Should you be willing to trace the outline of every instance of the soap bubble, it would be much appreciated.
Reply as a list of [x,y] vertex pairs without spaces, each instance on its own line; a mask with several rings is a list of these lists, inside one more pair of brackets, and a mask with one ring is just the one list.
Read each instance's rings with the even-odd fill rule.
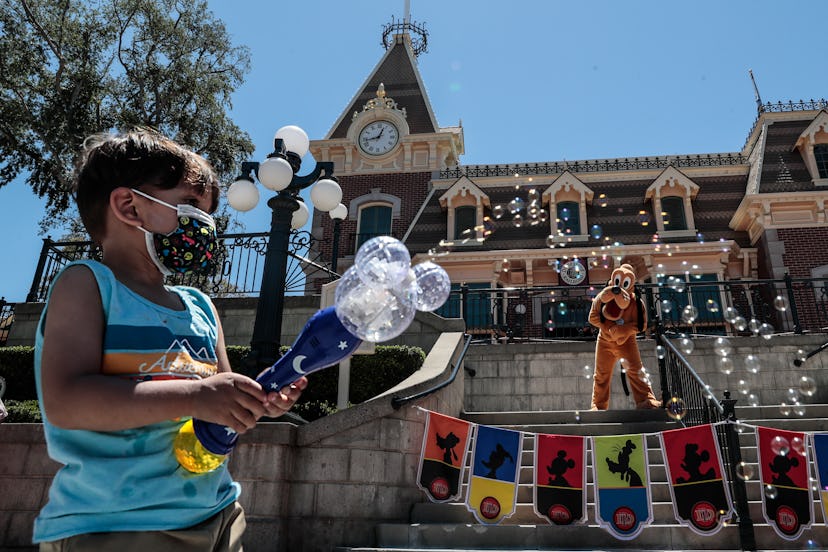
[[703,244],[705,240],[705,236],[701,233],[699,231],[696,235],[696,236],[698,243],[702,243]]
[[596,224],[595,224],[591,226],[590,230],[590,234],[592,238],[597,240],[601,238],[603,234],[603,230],[601,226]]
[[522,227],[523,222],[523,218],[521,214],[519,212],[515,213],[514,213],[512,221],[514,227],[518,228]]
[[442,267],[430,261],[425,261],[414,266],[413,269],[416,281],[416,300],[415,307],[417,310],[430,312],[435,310],[444,304],[450,293],[451,289],[451,284],[449,276]]
[[598,199],[598,204],[601,208],[605,208],[607,207],[609,202],[607,197],[605,193],[600,193]]
[[736,465],[736,472],[738,477],[744,481],[748,481],[753,477],[754,473],[754,469],[752,465],[743,461]]
[[758,407],[759,405],[759,398],[754,394],[752,393],[748,395],[748,404],[753,407]]
[[670,276],[667,280],[668,286],[672,289],[679,293],[683,292],[685,288],[685,284],[684,280],[675,276]]
[[759,372],[761,367],[759,359],[754,354],[750,354],[746,356],[744,361],[745,367],[750,373],[755,374]]
[[583,369],[582,374],[585,379],[592,379],[593,375],[593,371],[592,367],[588,365],[584,365]]
[[545,325],[545,329],[550,332],[553,332],[555,329],[555,324],[554,319],[550,319],[552,318],[546,320]]
[[794,403],[799,402],[800,398],[800,394],[798,390],[799,389],[789,388],[786,391],[786,395],[789,402]]
[[739,313],[735,308],[731,307],[727,307],[724,312],[724,319],[731,324],[735,323],[735,320],[739,317]]
[[752,318],[749,323],[748,326],[751,332],[756,336],[759,332],[760,325],[759,321],[754,318]]
[[665,349],[663,346],[659,345],[657,346],[656,347],[656,354],[658,359],[664,359],[666,355]]
[[336,314],[348,331],[364,341],[379,342],[391,339],[402,333],[410,324],[416,312],[415,306],[417,294],[415,272],[409,268],[407,277],[396,285],[389,287],[384,287],[367,285],[359,276],[355,265],[347,270],[340,280],[335,293]]
[[566,303],[562,301],[558,304],[557,309],[559,315],[564,316],[568,313],[568,307]]
[[569,208],[563,207],[559,212],[559,216],[562,221],[568,221],[570,218],[571,214]]
[[737,330],[741,332],[746,330],[748,326],[748,324],[745,318],[741,316],[738,316],[734,319],[733,324]]
[[803,395],[808,397],[812,397],[816,393],[817,389],[816,382],[812,377],[808,376],[802,376],[799,380],[799,392]]
[[687,412],[687,408],[684,400],[679,397],[673,396],[667,404],[665,408],[669,417],[675,420],[679,420],[683,419]]
[[779,410],[782,415],[786,417],[790,416],[790,415],[792,411],[791,406],[784,402],[780,404]]
[[688,324],[692,324],[697,319],[698,315],[698,310],[695,306],[691,305],[686,305],[682,312],[682,320]]
[[790,449],[790,444],[788,440],[784,437],[779,434],[771,439],[770,445],[771,449],[774,454],[779,455],[786,456]]
[[774,327],[767,323],[764,323],[759,326],[758,333],[759,335],[766,340],[768,340],[772,338],[774,331]]
[[711,299],[707,299],[706,304],[705,302],[707,311],[713,314],[714,314],[718,313],[720,309],[718,304],[715,300]]
[[546,239],[546,243],[547,247],[552,248],[556,247],[560,240],[561,239],[556,236],[552,234],[548,235]]
[[784,297],[778,294],[774,299],[773,304],[775,309],[781,312],[785,312],[788,308],[788,300]]
[[764,488],[765,496],[767,499],[774,500],[778,496],[778,492],[777,488],[773,485],[765,485]]
[[525,206],[525,201],[518,197],[516,197],[510,201],[508,205],[509,212],[514,215],[519,213],[524,210]]
[[407,248],[398,240],[389,236],[378,236],[367,241],[361,246],[356,254],[353,265],[356,269],[356,273],[366,285],[376,287],[394,287],[407,277],[410,266],[410,256]]
[[730,375],[734,370],[735,366],[734,365],[734,361],[729,357],[726,356],[719,358],[719,371],[726,375]]
[[804,456],[805,454],[805,442],[800,436],[796,436],[791,439],[790,443],[791,449],[795,451],[798,454]]
[[799,417],[803,417],[805,415],[806,409],[805,405],[803,405],[799,403],[793,405],[792,410],[795,415]]
[[804,350],[800,349],[798,349],[795,355],[795,361],[798,361],[798,365],[800,365],[806,361],[807,359],[807,354]]
[[492,210],[492,213],[495,219],[500,219],[504,216],[505,210],[502,205],[495,205]]
[[649,225],[651,221],[651,217],[649,213],[644,210],[640,210],[637,217],[637,221],[640,225],[645,227]]
[[692,353],[694,349],[694,343],[690,338],[684,337],[679,340],[679,347],[684,353],[688,355]]
[[748,395],[750,392],[750,385],[746,380],[740,379],[737,383],[736,387],[738,392],[743,395]]
[[722,357],[726,357],[731,354],[733,350],[732,346],[727,338],[723,337],[717,337],[714,343],[714,350],[716,354]]
[[665,299],[661,301],[661,306],[662,312],[666,313],[670,313],[672,311],[673,305],[672,301],[668,300],[669,299]]

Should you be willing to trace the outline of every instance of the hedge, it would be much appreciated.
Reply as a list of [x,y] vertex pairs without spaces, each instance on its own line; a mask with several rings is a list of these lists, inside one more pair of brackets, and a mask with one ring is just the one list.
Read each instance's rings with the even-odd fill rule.
[[[425,352],[420,347],[378,345],[373,355],[353,355],[351,365],[349,397],[352,404],[361,403],[395,386],[421,367],[425,358]],[[17,346],[13,347],[0,347],[0,377],[5,378],[7,385],[4,400],[8,407],[11,401],[32,401],[37,399],[33,371],[34,348]],[[338,367],[332,367],[308,375],[309,385],[292,411],[306,420],[314,420],[336,411],[338,376]],[[248,373],[243,361],[250,348],[239,346],[228,346],[227,351],[231,366],[235,372]],[[37,420],[31,419],[25,421],[40,421],[37,411]],[[282,347],[283,352],[288,348]]]

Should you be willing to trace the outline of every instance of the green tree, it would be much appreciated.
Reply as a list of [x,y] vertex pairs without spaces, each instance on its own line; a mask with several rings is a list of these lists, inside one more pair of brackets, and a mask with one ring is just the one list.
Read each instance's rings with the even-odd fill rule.
[[141,126],[153,127],[208,158],[224,182],[231,180],[235,168],[255,150],[249,136],[235,125],[226,112],[231,106],[231,96],[249,69],[249,50],[244,46],[233,46],[224,24],[214,17],[203,0],[0,0],[0,187],[22,176],[38,196],[47,198],[46,228],[72,221],[67,209],[72,203],[69,191],[74,159],[86,137],[94,133]]

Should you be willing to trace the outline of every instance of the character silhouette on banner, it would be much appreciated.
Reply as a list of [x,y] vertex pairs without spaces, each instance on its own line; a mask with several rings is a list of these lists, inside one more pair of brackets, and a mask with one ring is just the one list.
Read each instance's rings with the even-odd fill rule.
[[548,480],[548,485],[571,487],[568,481],[564,478],[563,474],[570,469],[575,468],[575,461],[572,459],[566,459],[566,450],[559,450],[555,459],[553,459],[550,465],[546,467],[548,473],[552,476]]
[[449,465],[453,465],[452,456],[455,461],[459,459],[457,454],[454,450],[454,447],[461,441],[453,432],[449,432],[446,437],[442,437],[439,433],[436,433],[436,442],[438,447],[444,451],[443,461]]
[[777,475],[772,477],[772,483],[775,485],[793,487],[797,486],[795,484],[788,474],[791,468],[799,466],[799,460],[795,457],[778,454],[769,466],[771,471]]
[[504,464],[506,458],[508,457],[511,462],[514,463],[514,459],[508,451],[499,443],[497,443],[496,448],[491,453],[488,461],[482,461],[483,466],[484,466],[490,470],[486,477],[495,479],[497,470],[499,468]]
[[618,453],[617,462],[612,461],[608,456],[606,459],[610,472],[619,474],[622,480],[628,482],[630,487],[639,487],[643,486],[643,482],[639,474],[630,467],[630,457],[633,451],[636,447],[629,438],[624,447]]
[[689,474],[689,478],[679,477],[676,479],[677,483],[686,483],[710,480],[715,478],[715,470],[712,466],[703,475],[700,469],[703,463],[710,461],[710,453],[706,450],[698,453],[699,445],[695,443],[686,443],[685,448],[685,456],[680,466]]

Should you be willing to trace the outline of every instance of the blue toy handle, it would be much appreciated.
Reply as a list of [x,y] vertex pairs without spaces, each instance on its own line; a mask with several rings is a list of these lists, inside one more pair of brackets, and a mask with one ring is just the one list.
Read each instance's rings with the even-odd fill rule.
[[[353,353],[362,341],[349,332],[337,317],[334,306],[317,311],[308,321],[292,346],[274,365],[260,373],[256,379],[267,392],[276,391],[290,384],[303,376],[338,363]],[[239,435],[229,428],[218,424],[194,419],[193,427],[197,438],[208,451],[221,455],[228,454],[234,447]]]

